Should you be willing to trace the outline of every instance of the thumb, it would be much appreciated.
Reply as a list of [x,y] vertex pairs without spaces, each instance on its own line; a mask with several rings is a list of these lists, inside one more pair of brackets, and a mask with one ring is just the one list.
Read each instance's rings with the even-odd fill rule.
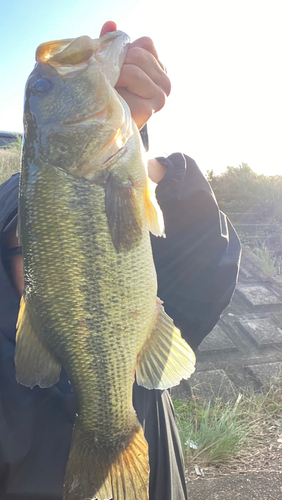
[[105,22],[102,28],[100,33],[100,37],[101,37],[108,33],[108,32],[112,32],[117,30],[117,26],[115,22],[111,21]]

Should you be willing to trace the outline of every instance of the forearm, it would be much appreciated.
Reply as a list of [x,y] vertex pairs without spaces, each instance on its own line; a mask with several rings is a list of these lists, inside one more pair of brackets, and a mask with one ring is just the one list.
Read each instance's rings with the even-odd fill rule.
[[159,183],[156,190],[158,200],[164,214],[166,239],[152,237],[152,247],[158,276],[159,290],[159,296],[165,303],[165,308],[180,328],[184,337],[195,348],[206,334],[212,329],[222,311],[228,304],[232,296],[236,282],[240,252],[240,246],[237,236],[225,216],[221,215],[211,189],[209,185],[193,160],[180,154],[173,154],[167,160],[167,173]]

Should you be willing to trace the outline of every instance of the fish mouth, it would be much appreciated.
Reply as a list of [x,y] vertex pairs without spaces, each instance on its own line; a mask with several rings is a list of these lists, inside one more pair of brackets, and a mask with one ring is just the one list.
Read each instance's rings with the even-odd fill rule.
[[75,39],[69,39],[58,41],[58,40],[41,44],[37,49],[36,54],[36,61],[42,63],[48,63],[52,65],[76,65],[87,62],[93,55],[95,50],[95,45],[93,40],[87,36],[82,36]]

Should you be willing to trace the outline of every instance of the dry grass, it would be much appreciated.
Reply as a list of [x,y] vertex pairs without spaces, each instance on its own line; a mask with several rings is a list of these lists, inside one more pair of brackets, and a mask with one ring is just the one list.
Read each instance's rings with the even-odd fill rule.
[[17,141],[9,145],[8,149],[0,148],[0,185],[4,182],[13,174],[19,171],[20,169],[21,142],[20,136]]

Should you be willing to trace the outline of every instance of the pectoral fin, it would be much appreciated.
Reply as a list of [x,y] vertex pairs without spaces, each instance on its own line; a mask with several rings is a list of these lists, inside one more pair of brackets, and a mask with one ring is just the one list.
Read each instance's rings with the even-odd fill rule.
[[49,387],[58,382],[61,370],[61,366],[51,353],[47,349],[36,334],[32,326],[24,298],[22,296],[17,324],[16,347],[15,359],[16,373],[16,377],[18,382],[31,388],[38,384],[42,388]]
[[163,214],[155,196],[155,189],[156,185],[147,177],[147,187],[144,194],[145,198],[145,206],[147,218],[148,228],[154,236],[165,236],[164,229],[164,223]]
[[195,355],[193,351],[182,337],[180,332],[175,326],[171,318],[165,312],[158,298],[157,307],[157,321],[153,332],[146,342],[138,357],[136,371],[136,380],[138,384],[148,389],[165,389],[177,385],[183,378],[188,379],[195,369]]
[[142,237],[142,220],[137,198],[136,192],[130,180],[123,183],[114,173],[110,173],[107,181],[105,195],[105,205],[109,228],[113,244],[118,252],[129,251],[139,243]]

